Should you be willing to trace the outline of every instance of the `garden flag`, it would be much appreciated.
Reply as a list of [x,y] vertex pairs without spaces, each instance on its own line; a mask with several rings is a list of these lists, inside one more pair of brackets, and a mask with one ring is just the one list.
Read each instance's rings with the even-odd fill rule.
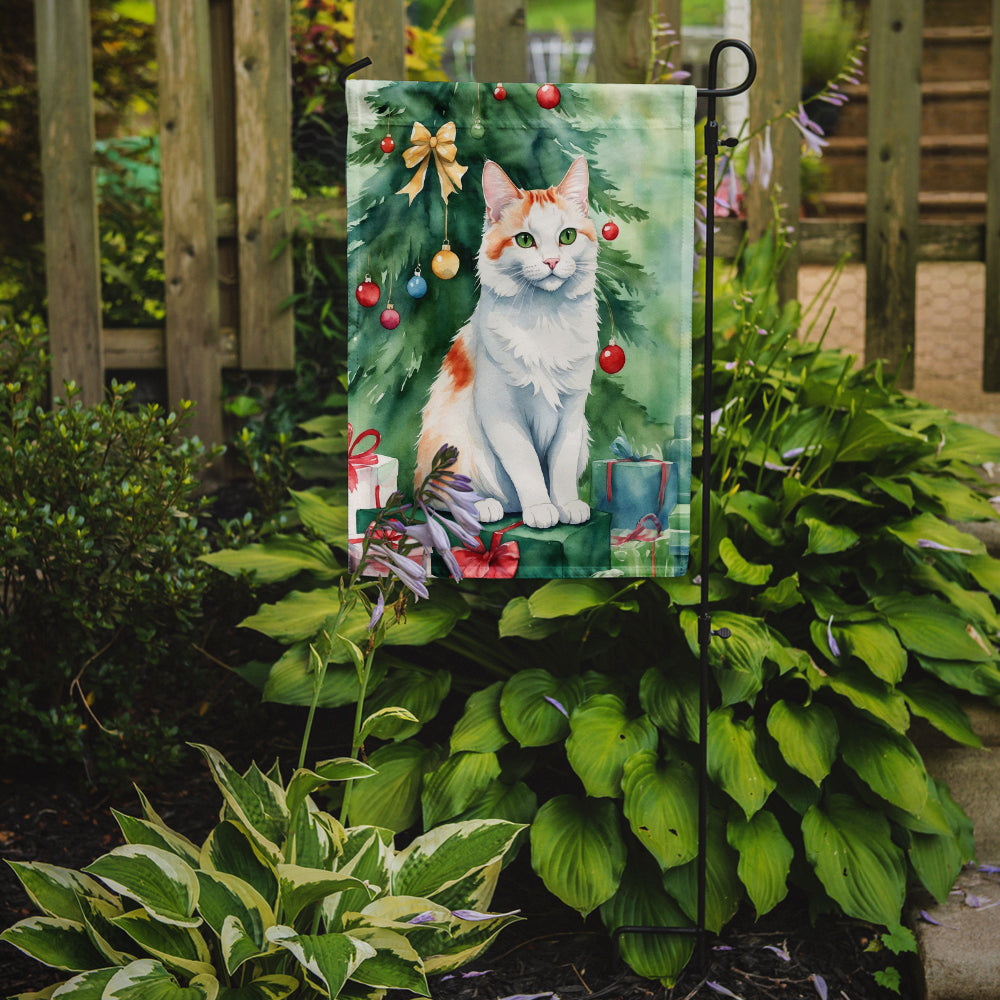
[[459,449],[455,470],[471,477],[482,527],[478,546],[453,542],[464,575],[502,577],[671,576],[686,573],[690,534],[691,470],[691,318],[694,222],[694,87],[676,86],[485,84],[348,80],[348,194],[349,344],[349,531],[356,542],[393,491],[413,492],[443,444]]

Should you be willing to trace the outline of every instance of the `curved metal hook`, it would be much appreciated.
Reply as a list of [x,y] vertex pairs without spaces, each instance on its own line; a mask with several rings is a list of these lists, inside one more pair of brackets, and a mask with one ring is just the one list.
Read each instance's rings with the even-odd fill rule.
[[337,82],[341,89],[345,89],[346,80],[351,75],[373,64],[371,58],[366,56],[361,59],[345,67],[338,73]]
[[[750,45],[740,39],[725,39],[716,43],[711,52],[709,62],[709,87],[697,89],[698,95],[712,98],[734,96],[747,91],[755,80],[757,69],[756,57]],[[736,48],[743,52],[747,60],[748,66],[748,72],[744,82],[734,87],[717,89],[718,64],[719,58],[726,48]]]

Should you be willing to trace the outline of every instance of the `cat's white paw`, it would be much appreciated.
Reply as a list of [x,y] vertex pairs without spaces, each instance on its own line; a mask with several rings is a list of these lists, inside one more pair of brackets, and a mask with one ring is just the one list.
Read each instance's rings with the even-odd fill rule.
[[475,506],[481,523],[491,523],[502,519],[504,515],[502,504],[496,498],[483,498],[475,502]]
[[568,502],[558,507],[559,515],[559,519],[562,523],[573,524],[579,524],[584,523],[590,519],[591,510],[588,504],[581,500],[575,499]]
[[539,503],[525,508],[522,512],[522,518],[526,526],[531,528],[544,529],[551,527],[558,523],[560,517],[559,510],[553,503]]

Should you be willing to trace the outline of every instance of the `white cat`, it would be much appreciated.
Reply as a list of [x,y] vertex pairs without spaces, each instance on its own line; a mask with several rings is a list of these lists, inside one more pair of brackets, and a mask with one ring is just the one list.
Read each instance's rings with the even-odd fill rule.
[[434,455],[445,442],[459,448],[457,471],[466,474],[482,498],[477,504],[482,522],[498,521],[505,513],[519,512],[528,527],[547,528],[559,522],[578,524],[590,519],[590,507],[578,496],[578,481],[589,460],[589,433],[584,410],[598,347],[598,313],[595,289],[598,249],[597,232],[588,210],[589,173],[586,159],[577,157],[557,187],[520,190],[494,161],[485,162],[482,181],[486,207],[484,232],[477,263],[481,298],[470,320],[456,336],[431,389],[423,415],[415,476],[418,484],[429,470]]

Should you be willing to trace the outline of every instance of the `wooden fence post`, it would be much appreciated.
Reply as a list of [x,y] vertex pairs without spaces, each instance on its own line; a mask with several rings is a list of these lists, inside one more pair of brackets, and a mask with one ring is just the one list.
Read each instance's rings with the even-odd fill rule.
[[184,398],[198,402],[191,430],[205,442],[220,443],[223,438],[220,383],[218,266],[209,17],[208,0],[158,0],[156,25],[159,83],[162,192],[164,224],[164,265],[166,281],[166,348],[168,399],[171,405]]
[[474,74],[477,81],[492,82],[523,82],[527,77],[527,39],[524,0],[474,0],[474,31],[475,51]]
[[[292,164],[291,137],[290,7],[287,0],[254,0],[233,5],[234,66],[236,87],[237,233],[239,252],[239,355],[242,369],[294,369],[294,316],[291,308],[281,306],[293,292],[290,209]],[[285,247],[275,255],[275,248],[284,241]]]
[[918,248],[922,30],[923,26],[923,0],[871,0],[870,19],[868,149],[867,157],[866,306],[865,357],[867,362],[881,358],[900,370],[900,388],[912,388],[915,368],[916,270]]
[[386,80],[406,80],[405,55],[405,31],[406,25],[405,0],[355,0],[355,58],[367,56],[373,60],[373,65],[355,74],[358,78]]
[[[751,38],[759,69],[756,82],[749,92],[750,130],[754,132],[772,119],[797,106],[801,98],[801,62],[802,6],[799,0],[760,0],[751,6]],[[801,253],[799,245],[800,165],[802,136],[794,124],[786,118],[779,118],[771,127],[774,168],[767,188],[763,188],[757,178],[747,194],[748,235],[752,241],[761,238],[775,219],[773,203],[779,203],[780,226],[793,228],[793,241],[777,280],[779,298],[784,302],[796,298],[798,293],[798,272]]]
[[51,384],[53,395],[63,395],[63,381],[75,381],[81,390],[80,399],[86,405],[99,403],[104,395],[97,204],[94,158],[93,86],[89,0],[35,0],[41,151],[44,186],[44,220],[50,352],[52,356]]
[[991,392],[1000,391],[1000,0],[993,0],[992,11],[991,71],[990,92],[986,233],[985,249],[986,271],[985,315],[983,369],[983,390]]
[[[676,0],[595,0],[595,43],[594,58],[597,81],[601,83],[645,83],[650,69],[653,23],[662,20],[669,21],[679,40],[681,35],[680,2]],[[680,68],[677,58],[678,48],[673,59],[676,68]]]

